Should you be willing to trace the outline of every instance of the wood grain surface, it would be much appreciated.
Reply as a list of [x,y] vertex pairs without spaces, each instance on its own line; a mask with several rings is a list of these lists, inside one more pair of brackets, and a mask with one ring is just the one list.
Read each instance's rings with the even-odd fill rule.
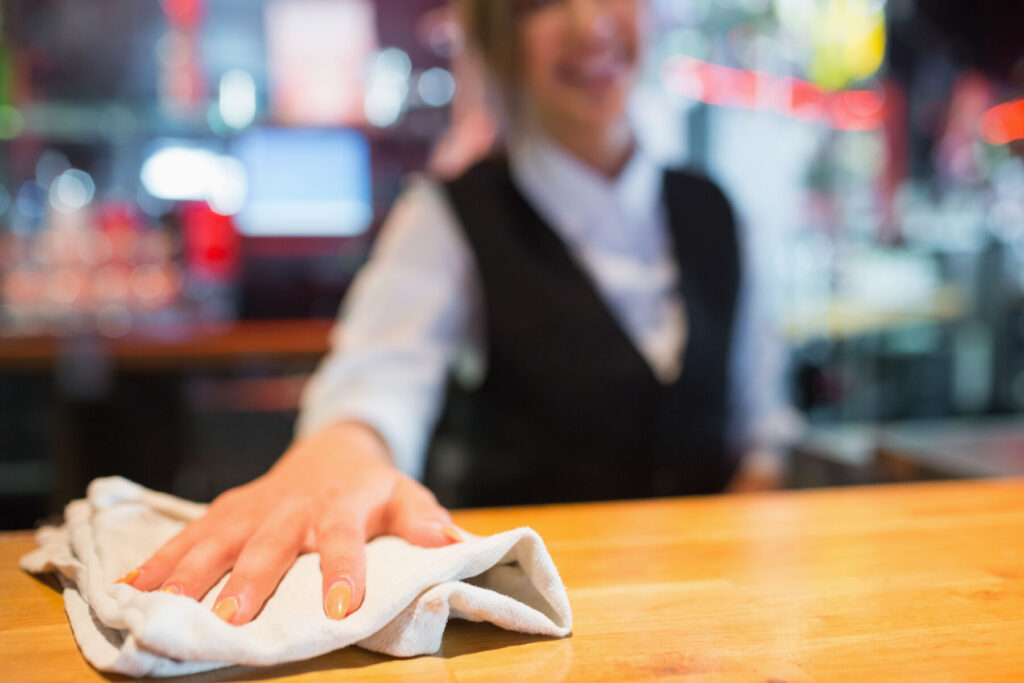
[[98,360],[111,363],[119,369],[158,371],[178,371],[206,367],[233,366],[242,361],[259,358],[319,360],[329,348],[329,333],[335,322],[330,319],[256,320],[215,323],[195,323],[148,327],[133,331],[124,337],[110,339],[95,334],[70,337],[55,335],[43,335],[22,337],[0,336],[0,368],[6,372],[33,372],[53,368],[57,362],[88,362]]
[[[576,624],[571,638],[547,639],[508,633],[488,625],[452,621],[439,654],[402,661],[351,648],[309,661],[267,669],[232,668],[184,679],[189,681],[512,680],[518,681],[683,679],[697,681],[1024,681],[1024,480],[992,480],[634,502],[460,511],[455,520],[467,529],[483,535],[523,524],[533,526],[545,539],[569,591]],[[105,678],[87,665],[76,648],[57,592],[43,581],[19,572],[15,562],[32,544],[30,533],[0,534],[0,677],[5,681],[85,681]]]

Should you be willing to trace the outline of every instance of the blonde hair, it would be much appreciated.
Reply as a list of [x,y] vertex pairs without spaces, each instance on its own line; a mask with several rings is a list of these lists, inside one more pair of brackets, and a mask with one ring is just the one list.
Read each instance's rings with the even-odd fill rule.
[[515,0],[453,0],[464,30],[467,44],[478,52],[499,95],[504,113],[510,124],[521,118],[523,101],[520,85],[519,58],[517,47],[517,26],[520,16]]

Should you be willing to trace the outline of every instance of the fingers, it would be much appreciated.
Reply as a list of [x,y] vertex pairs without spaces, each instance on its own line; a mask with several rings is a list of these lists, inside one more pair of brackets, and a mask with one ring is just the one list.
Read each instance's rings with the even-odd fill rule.
[[325,614],[331,619],[340,620],[360,607],[365,594],[365,524],[350,510],[331,510],[317,527],[317,538],[321,561],[323,601]]
[[440,547],[465,540],[464,533],[452,523],[450,515],[446,509],[439,505],[433,494],[427,489],[411,479],[404,479],[396,487],[390,503],[391,508],[389,517],[390,523],[387,532],[401,537],[413,544],[428,547]]
[[162,586],[167,578],[185,555],[194,545],[200,533],[199,529],[200,523],[192,523],[180,532],[137,568],[130,571],[116,582],[121,583],[126,583],[142,591],[150,591]]
[[426,488],[406,477],[394,478],[391,472],[385,479],[362,482],[346,492],[325,497],[328,502],[315,503],[323,496],[280,496],[253,489],[244,498],[224,496],[219,506],[216,500],[207,516],[185,529],[136,570],[131,571],[123,580],[141,590],[163,589],[199,600],[230,569],[231,575],[215,600],[213,612],[226,622],[240,626],[254,619],[300,552],[319,551],[321,558],[323,608],[328,618],[342,619],[360,607],[364,601],[366,568],[365,547],[367,537],[391,533],[423,547],[440,547],[464,540],[464,534],[452,524],[449,514]]
[[[238,525],[232,522],[233,501],[237,498],[239,489],[233,489],[226,492],[213,501],[205,516],[189,524],[141,565],[120,578],[116,583],[126,583],[141,591],[150,591],[163,586],[176,568],[195,545],[205,538],[214,538],[232,533]],[[247,534],[248,530],[241,530],[242,535]]]
[[266,521],[244,544],[234,561],[231,575],[215,601],[213,611],[218,617],[231,624],[240,625],[251,621],[259,612],[268,597],[273,593],[281,579],[294,562],[302,545],[306,522],[303,509],[295,508],[281,513]]
[[240,535],[232,537],[212,535],[198,542],[185,555],[163,583],[160,589],[165,592],[183,595],[199,600],[230,569],[242,547],[244,537]]
[[199,600],[231,568],[245,543],[255,528],[255,522],[244,516],[217,515],[204,518],[198,523],[187,528],[185,533],[173,539],[140,569],[140,576],[132,585],[141,590],[153,590],[159,588],[165,592],[183,595]]

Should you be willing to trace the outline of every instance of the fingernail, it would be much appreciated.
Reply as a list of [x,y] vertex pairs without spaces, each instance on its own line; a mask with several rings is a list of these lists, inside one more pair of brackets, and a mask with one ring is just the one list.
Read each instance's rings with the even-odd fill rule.
[[120,578],[115,581],[115,583],[122,583],[130,585],[137,579],[141,572],[137,569],[133,569]]
[[335,620],[341,620],[346,616],[351,602],[352,594],[351,586],[347,582],[341,581],[332,585],[328,591],[324,603],[325,611],[328,617]]
[[165,593],[177,595],[181,594],[181,590],[179,586],[175,585],[168,585],[160,590]]
[[212,611],[217,617],[226,622],[230,622],[237,612],[237,601],[232,597],[228,597],[217,602]]
[[455,542],[461,542],[465,540],[461,531],[454,526],[445,524],[440,526],[441,532]]

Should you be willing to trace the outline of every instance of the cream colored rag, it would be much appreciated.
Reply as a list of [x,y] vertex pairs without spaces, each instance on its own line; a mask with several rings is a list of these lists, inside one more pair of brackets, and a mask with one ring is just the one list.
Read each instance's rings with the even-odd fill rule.
[[436,549],[419,548],[395,537],[378,538],[367,545],[366,595],[362,607],[342,621],[331,621],[323,612],[318,554],[301,555],[256,619],[244,626],[230,626],[209,611],[226,577],[200,601],[160,592],[142,592],[114,581],[142,562],[185,525],[202,514],[206,507],[147,489],[120,477],[93,480],[85,498],[68,504],[63,526],[41,528],[37,534],[38,548],[21,559],[21,568],[34,573],[56,571],[64,588],[65,606],[74,635],[85,657],[98,669],[133,676],[167,676],[188,674],[236,664],[261,666],[306,659],[352,645],[399,657],[438,652],[448,618],[486,621],[512,631],[562,637],[571,631],[571,613],[566,591],[540,536],[525,527]]

